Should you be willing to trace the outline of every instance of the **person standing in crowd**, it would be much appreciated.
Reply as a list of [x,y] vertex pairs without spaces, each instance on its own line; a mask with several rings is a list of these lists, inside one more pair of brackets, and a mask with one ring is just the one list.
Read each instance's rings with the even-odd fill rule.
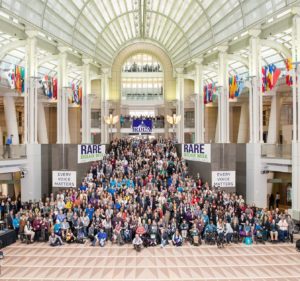
[[271,195],[269,197],[269,210],[273,210],[274,208],[274,199],[275,201],[274,195],[272,192]]
[[7,154],[8,158],[11,158],[11,148],[13,136],[13,134],[11,134],[11,135],[7,137],[6,142],[4,148],[3,154],[2,156],[4,159]]
[[280,195],[279,192],[277,192],[275,198],[276,208],[279,208],[280,199]]

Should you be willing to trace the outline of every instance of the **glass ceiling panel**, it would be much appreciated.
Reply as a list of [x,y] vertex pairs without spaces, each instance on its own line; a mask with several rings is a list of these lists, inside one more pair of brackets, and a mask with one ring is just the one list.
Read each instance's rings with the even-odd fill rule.
[[[165,47],[174,65],[181,65],[210,48],[218,42],[228,39],[233,35],[246,29],[266,19],[267,16],[279,11],[283,11],[291,1],[273,0],[258,1],[248,0],[153,0],[141,1],[146,18],[140,10],[139,0],[1,0],[0,4],[4,12],[8,12],[22,21],[22,19],[40,28],[52,37],[65,42],[105,64],[110,63],[121,46],[136,38],[143,40],[144,38],[157,43]],[[283,33],[277,36],[277,41],[290,48],[290,33]],[[0,33],[0,45],[3,40]],[[184,53],[180,53],[183,49]]]

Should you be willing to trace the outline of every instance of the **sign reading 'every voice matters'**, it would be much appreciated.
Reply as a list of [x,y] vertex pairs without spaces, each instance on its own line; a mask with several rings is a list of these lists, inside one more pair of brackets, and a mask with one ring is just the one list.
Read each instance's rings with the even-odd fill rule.
[[209,144],[182,144],[182,157],[187,160],[205,162],[210,163],[211,161],[211,145]]
[[105,145],[95,144],[92,144],[88,145],[78,145],[78,163],[84,163],[91,162],[95,161],[102,160],[105,154]]
[[217,187],[235,187],[236,185],[236,172],[234,171],[212,171],[212,186]]
[[55,187],[67,188],[76,187],[76,171],[52,171],[52,186]]

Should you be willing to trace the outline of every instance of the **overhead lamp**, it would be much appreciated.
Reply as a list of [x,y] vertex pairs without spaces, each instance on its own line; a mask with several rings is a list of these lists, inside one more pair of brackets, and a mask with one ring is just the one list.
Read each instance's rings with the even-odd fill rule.
[[104,119],[105,123],[110,126],[111,139],[112,141],[112,126],[116,124],[119,120],[119,116],[118,115],[114,116],[111,113],[109,116],[105,116]]
[[181,115],[172,114],[174,115],[171,116],[167,115],[167,122],[172,125],[173,130],[174,140],[176,139],[175,134],[175,125],[177,125],[181,120]]

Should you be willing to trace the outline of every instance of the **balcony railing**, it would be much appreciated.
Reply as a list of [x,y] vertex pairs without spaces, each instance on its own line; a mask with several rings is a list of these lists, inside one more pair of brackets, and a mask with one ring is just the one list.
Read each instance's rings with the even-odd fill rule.
[[195,123],[194,119],[186,119],[185,118],[184,123],[185,128],[194,128],[195,127]]
[[19,159],[23,159],[27,157],[26,150],[26,145],[12,145],[6,146],[8,145],[4,145],[0,146],[0,160],[4,160]]
[[287,159],[291,159],[292,157],[292,145],[290,144],[263,144],[261,148],[261,157],[266,158],[274,158]]

